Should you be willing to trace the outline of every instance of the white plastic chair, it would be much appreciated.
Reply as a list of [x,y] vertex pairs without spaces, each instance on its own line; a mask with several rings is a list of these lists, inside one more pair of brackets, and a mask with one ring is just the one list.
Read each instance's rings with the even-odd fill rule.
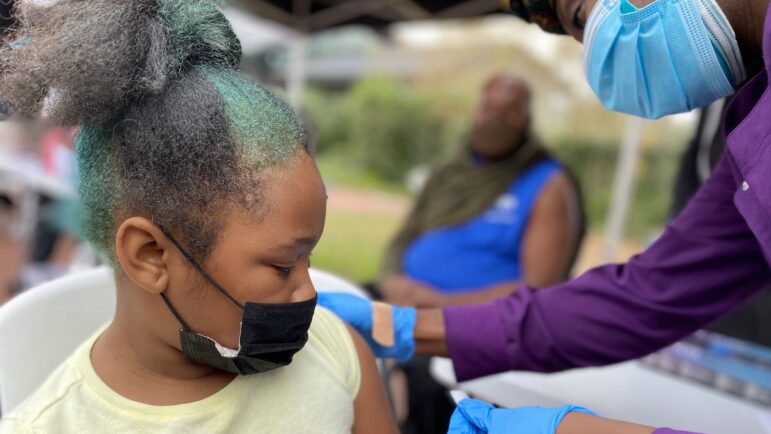
[[317,292],[344,292],[359,296],[367,299],[371,298],[363,291],[363,289],[347,280],[329,272],[316,269],[310,269],[310,277]]
[[[74,350],[100,327],[113,318],[115,309],[115,289],[113,273],[107,266],[85,272],[69,275],[31,289],[14,298],[0,309],[0,414],[7,414],[37,388]],[[316,290],[322,292],[339,291],[366,297],[365,293],[357,286],[328,272],[311,269],[310,274]]]
[[115,291],[112,270],[105,266],[96,269],[63,277],[31,289],[14,298],[0,309],[0,414],[6,414],[40,386],[49,374],[57,367],[84,341],[115,315]]

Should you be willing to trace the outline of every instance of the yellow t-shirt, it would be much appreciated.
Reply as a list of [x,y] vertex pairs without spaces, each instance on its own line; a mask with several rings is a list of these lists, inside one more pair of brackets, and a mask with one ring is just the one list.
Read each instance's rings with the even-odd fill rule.
[[98,334],[87,341],[54,372],[37,391],[0,422],[0,434],[21,433],[71,433],[75,434],[98,433],[110,434],[127,433],[317,433],[350,433],[353,422],[353,401],[358,392],[360,381],[360,368],[355,347],[348,331],[340,320],[324,308],[317,307],[306,346],[297,353],[289,366],[254,375],[236,377],[230,384],[210,397],[192,403],[169,406],[154,406],[132,401],[111,390],[96,374],[90,360],[90,351]]

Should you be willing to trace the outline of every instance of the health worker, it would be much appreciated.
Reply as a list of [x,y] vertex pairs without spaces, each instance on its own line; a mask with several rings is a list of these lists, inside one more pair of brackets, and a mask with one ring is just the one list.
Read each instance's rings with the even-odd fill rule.
[[[722,124],[728,149],[713,173],[679,217],[669,224],[656,242],[626,263],[601,266],[563,284],[539,291],[524,287],[491,303],[433,309],[393,308],[396,344],[387,348],[370,341],[378,356],[408,360],[414,352],[451,357],[459,382],[509,370],[552,372],[578,367],[605,365],[640,357],[667,346],[723,316],[771,285],[771,93],[768,89],[771,54],[771,17],[768,0],[512,0],[509,9],[548,32],[569,35],[584,43],[585,76],[598,98],[609,109],[648,118],[690,111],[736,92]],[[451,421],[450,433],[522,434],[527,433],[684,433],[666,428],[647,427],[599,418],[587,409],[570,406],[557,409],[536,408],[496,409],[481,401],[462,400]],[[325,294],[318,299],[368,337],[372,331],[372,304],[340,294]]]

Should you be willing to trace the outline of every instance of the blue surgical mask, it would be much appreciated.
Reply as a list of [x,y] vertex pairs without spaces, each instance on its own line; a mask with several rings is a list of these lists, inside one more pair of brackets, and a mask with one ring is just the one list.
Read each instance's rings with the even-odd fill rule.
[[685,112],[705,106],[716,100],[731,95],[746,76],[735,35],[724,14],[713,0],[656,0],[640,10],[626,0],[598,0],[589,18],[584,35],[584,64],[589,84],[600,100],[608,109],[653,119],[670,114]]

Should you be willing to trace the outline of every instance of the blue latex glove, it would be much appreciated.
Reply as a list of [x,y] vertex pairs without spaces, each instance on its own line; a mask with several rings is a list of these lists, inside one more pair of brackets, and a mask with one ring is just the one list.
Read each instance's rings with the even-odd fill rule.
[[333,292],[318,293],[318,304],[325,307],[347,322],[359,332],[369,344],[376,356],[380,358],[394,358],[404,363],[410,360],[414,352],[415,343],[413,334],[416,318],[416,308],[393,306],[393,320],[395,343],[392,347],[385,347],[376,343],[372,338],[373,316],[372,302],[364,298],[347,293]]
[[575,406],[567,406],[560,408],[526,407],[507,409],[499,409],[485,402],[473,399],[464,399],[458,405],[451,418],[448,434],[481,434],[485,433],[496,434],[555,434],[557,427],[567,413],[574,411],[578,411],[594,415],[594,413],[584,408]]

